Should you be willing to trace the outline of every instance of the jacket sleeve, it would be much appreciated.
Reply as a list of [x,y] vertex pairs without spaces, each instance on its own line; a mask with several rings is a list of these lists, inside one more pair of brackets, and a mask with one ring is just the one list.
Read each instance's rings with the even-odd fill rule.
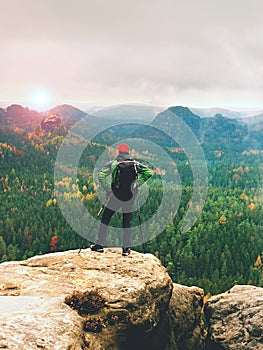
[[141,163],[137,162],[136,161],[137,172],[139,175],[139,180],[143,181],[141,182],[146,182],[153,174],[152,170],[151,170],[145,165]]
[[98,174],[98,178],[103,188],[106,192],[109,192],[111,189],[109,184],[108,183],[107,178],[112,172],[112,161],[110,161],[102,167]]

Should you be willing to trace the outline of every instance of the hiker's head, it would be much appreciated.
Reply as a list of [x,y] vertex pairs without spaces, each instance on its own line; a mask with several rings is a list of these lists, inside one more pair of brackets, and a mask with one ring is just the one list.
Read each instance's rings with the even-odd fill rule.
[[123,143],[123,144],[118,145],[116,148],[119,152],[120,153],[130,153],[130,149],[128,145]]

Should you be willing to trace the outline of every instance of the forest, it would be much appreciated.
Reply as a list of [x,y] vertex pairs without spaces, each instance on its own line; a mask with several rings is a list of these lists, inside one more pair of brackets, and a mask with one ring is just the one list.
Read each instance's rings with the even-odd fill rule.
[[[144,244],[134,245],[133,250],[155,254],[166,268],[174,282],[187,285],[196,285],[204,289],[206,293],[217,294],[230,288],[235,284],[251,284],[263,287],[263,263],[262,180],[262,149],[227,149],[207,143],[203,146],[208,169],[208,187],[206,199],[203,208],[196,205],[195,211],[201,211],[197,220],[189,230],[182,232],[180,227],[188,210],[192,206],[193,180],[191,166],[183,151],[172,146],[161,145],[172,160],[168,170],[180,174],[181,184],[181,192],[176,213],[172,213],[168,224],[160,234],[154,235],[160,228],[162,217],[151,222],[149,229],[154,237]],[[57,184],[54,180],[54,168],[58,150],[67,132],[67,125],[63,124],[53,130],[45,130],[39,125],[19,127],[1,126],[0,131],[0,261],[23,260],[35,255],[80,248],[83,238],[72,229],[63,216],[59,207],[56,189],[60,188],[69,200],[80,199],[90,213],[95,217],[101,204],[97,194],[98,184],[94,183],[93,172],[97,160],[105,150],[114,155],[114,150],[110,145],[98,140],[89,143],[82,154],[79,164],[77,178],[71,169],[64,169],[65,177]],[[162,186],[162,172],[154,169],[154,154],[141,154],[133,150],[136,158],[152,167],[155,173],[148,187],[149,194],[140,211],[141,219],[144,223],[157,211],[165,191]],[[138,218],[136,210],[133,215],[134,235],[134,242],[140,242],[140,231],[136,228]],[[165,212],[169,213],[176,199],[172,196],[168,197]],[[118,238],[109,232],[108,242],[111,247],[118,243]],[[121,217],[118,213],[112,221],[111,226],[121,227]],[[168,182],[166,191],[170,191]],[[85,247],[90,246],[87,240]]]

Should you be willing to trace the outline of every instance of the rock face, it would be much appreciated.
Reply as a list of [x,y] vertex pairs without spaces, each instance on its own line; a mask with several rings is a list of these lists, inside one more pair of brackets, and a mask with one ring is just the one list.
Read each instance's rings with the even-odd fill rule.
[[245,285],[238,285],[235,286],[227,292],[211,298],[205,306],[205,313],[208,325],[208,335],[207,350],[253,350],[263,350],[263,288]]
[[168,314],[171,332],[170,344],[170,348],[174,350],[196,350],[203,349],[204,347],[206,336],[206,331],[204,326],[202,309],[203,305],[204,292],[202,289],[195,287],[188,287],[177,284],[174,285],[172,297],[170,301]]
[[59,116],[55,114],[51,114],[49,115],[41,121],[41,128],[47,132],[52,131],[59,128],[61,125],[61,120]]
[[[187,296],[187,287],[174,286],[175,294],[172,298],[173,302],[169,305],[173,287],[172,282],[166,271],[157,258],[150,254],[141,254],[133,251],[129,257],[122,257],[120,249],[106,249],[103,254],[92,252],[87,248],[78,255],[78,251],[70,251],[33,257],[25,261],[15,262],[5,262],[0,265],[0,348],[14,350],[28,350],[35,349],[58,350],[62,349],[79,350],[90,349],[95,350],[144,349],[159,350],[182,349],[186,350],[191,348],[178,345],[176,341],[181,341],[177,331],[182,329],[183,337],[191,337],[190,330],[196,328],[200,314],[200,304],[202,290],[191,290]],[[85,293],[93,304],[97,301],[91,298],[91,291],[96,291],[105,302],[102,307],[91,315],[81,315],[65,303],[65,298],[75,298],[76,293]],[[194,316],[187,315],[195,309],[194,303],[197,303],[197,308],[194,312]],[[173,326],[177,327],[173,334],[170,328]],[[187,326],[188,330],[184,331],[183,325]],[[190,308],[186,305],[190,302]]]
[[[165,269],[157,258],[150,254],[141,254],[133,251],[129,257],[121,257],[121,249],[108,249],[102,254],[85,249],[79,255],[77,250],[34,257],[25,261],[0,263],[0,349],[21,350],[135,350],[205,350],[206,332],[203,320],[203,290],[196,287],[189,287],[173,284]],[[263,350],[263,289],[251,286],[235,286],[230,291],[210,298],[204,308],[208,326],[206,350]]]

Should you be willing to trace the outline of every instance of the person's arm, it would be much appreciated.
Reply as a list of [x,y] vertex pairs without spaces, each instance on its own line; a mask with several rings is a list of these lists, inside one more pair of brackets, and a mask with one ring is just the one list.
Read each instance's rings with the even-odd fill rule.
[[102,167],[100,171],[99,170],[98,178],[102,186],[106,193],[109,193],[111,190],[110,186],[107,181],[107,177],[111,174],[112,170],[112,165],[113,161],[110,161]]
[[136,163],[137,173],[140,175],[139,178],[142,182],[146,182],[153,174],[152,170],[147,167],[147,166],[141,163],[137,162]]

